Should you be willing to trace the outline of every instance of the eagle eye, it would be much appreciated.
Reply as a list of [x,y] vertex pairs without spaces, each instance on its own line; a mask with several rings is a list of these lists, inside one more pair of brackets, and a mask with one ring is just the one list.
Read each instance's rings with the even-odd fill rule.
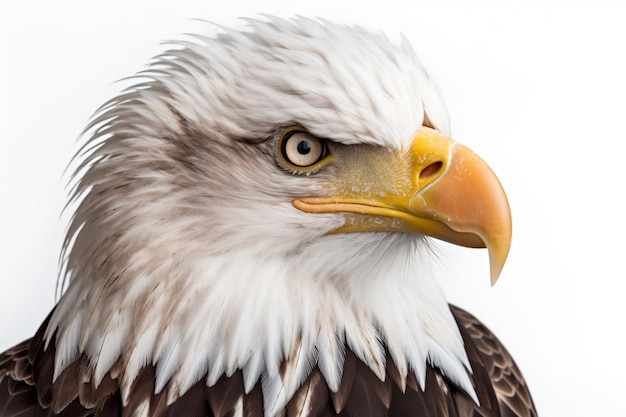
[[287,129],[280,138],[278,144],[278,148],[281,158],[289,166],[297,170],[306,170],[315,166],[328,155],[328,147],[325,141],[310,134],[300,129],[292,128],[294,129]]

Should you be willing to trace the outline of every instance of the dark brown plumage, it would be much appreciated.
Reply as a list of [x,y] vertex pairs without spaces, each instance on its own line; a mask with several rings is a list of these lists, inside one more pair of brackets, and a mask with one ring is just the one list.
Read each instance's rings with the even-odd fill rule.
[[[386,380],[382,381],[348,349],[339,391],[331,393],[318,369],[314,369],[287,405],[283,415],[287,417],[311,416],[390,417],[532,417],[537,415],[531,396],[516,364],[499,340],[477,319],[460,308],[452,306],[451,310],[459,326],[473,371],[472,380],[480,402],[480,407],[463,391],[459,389],[436,368],[428,367],[425,390],[421,390],[414,376],[408,376],[406,387],[402,387],[394,363],[388,363]],[[238,399],[243,398],[243,416],[260,416],[264,414],[260,380],[249,393],[245,394],[240,370],[229,377],[223,376],[213,387],[207,387],[203,379],[172,404],[168,404],[163,394],[154,395],[155,370],[151,365],[144,368],[133,385],[131,400],[124,408],[113,367],[97,389],[90,381],[80,381],[78,369],[86,364],[83,358],[68,367],[53,384],[52,380],[53,346],[44,351],[42,339],[47,320],[35,336],[0,355],[0,417],[52,416],[56,415],[65,417],[94,416],[110,417],[131,416],[147,398],[150,404],[150,417],[179,416],[235,416]],[[54,395],[63,392],[63,396]]]

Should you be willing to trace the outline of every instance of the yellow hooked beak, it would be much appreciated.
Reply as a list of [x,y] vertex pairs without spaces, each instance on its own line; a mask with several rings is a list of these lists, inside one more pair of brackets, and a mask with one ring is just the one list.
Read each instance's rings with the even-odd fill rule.
[[345,224],[334,232],[401,231],[423,234],[459,245],[488,249],[490,259],[491,283],[495,284],[507,258],[510,246],[512,229],[509,205],[503,189],[495,174],[483,160],[463,145],[456,143],[433,129],[422,127],[417,133],[409,149],[397,152],[375,147],[346,146],[333,148],[333,162],[337,167],[337,179],[330,196],[302,198],[293,201],[294,206],[302,211],[314,213],[345,212]]

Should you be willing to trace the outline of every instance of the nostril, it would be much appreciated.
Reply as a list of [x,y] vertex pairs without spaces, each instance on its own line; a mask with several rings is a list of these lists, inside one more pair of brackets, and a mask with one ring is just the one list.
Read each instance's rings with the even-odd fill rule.
[[420,172],[419,177],[420,179],[424,179],[432,176],[438,173],[442,167],[442,163],[443,162],[439,161],[431,164],[427,166]]

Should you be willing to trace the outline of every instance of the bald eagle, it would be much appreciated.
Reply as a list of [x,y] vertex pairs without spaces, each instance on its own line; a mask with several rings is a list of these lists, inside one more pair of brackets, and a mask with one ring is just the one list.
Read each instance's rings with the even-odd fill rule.
[[87,127],[70,198],[76,205],[62,254],[66,290],[35,336],[0,355],[0,416],[292,416],[536,416],[533,402],[520,371],[496,337],[472,315],[448,303],[429,264],[433,250],[430,238],[489,250],[492,283],[497,279],[509,251],[512,224],[507,199],[494,173],[476,154],[451,140],[445,104],[407,41],[397,42],[357,27],[304,18],[283,19],[267,17],[238,30],[223,28],[216,36],[195,36],[175,43],[137,76],[136,84],[102,106]]

